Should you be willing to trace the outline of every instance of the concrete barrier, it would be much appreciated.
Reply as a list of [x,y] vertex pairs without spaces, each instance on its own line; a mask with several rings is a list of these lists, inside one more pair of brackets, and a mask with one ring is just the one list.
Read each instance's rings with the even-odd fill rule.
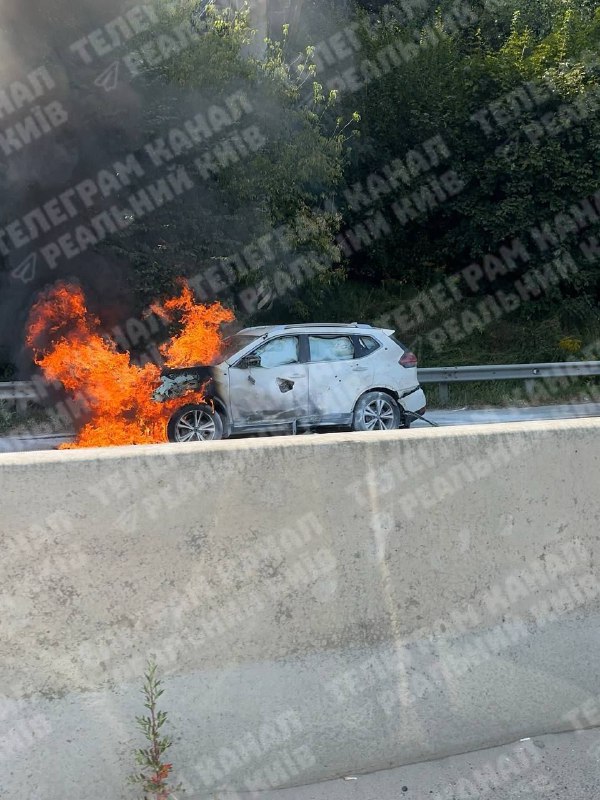
[[0,770],[0,796],[46,799],[100,800],[139,797],[124,780],[133,767],[133,748],[142,745],[133,718],[144,711],[138,688],[146,659],[154,656],[166,681],[161,704],[168,711],[175,741],[170,757],[189,797],[205,797],[223,786],[236,791],[286,786],[411,763],[592,723],[589,712],[574,711],[600,688],[600,586],[598,579],[600,496],[598,490],[599,420],[499,425],[380,434],[341,434],[196,445],[0,455],[2,558],[1,576],[0,701],[0,759],[11,763]]

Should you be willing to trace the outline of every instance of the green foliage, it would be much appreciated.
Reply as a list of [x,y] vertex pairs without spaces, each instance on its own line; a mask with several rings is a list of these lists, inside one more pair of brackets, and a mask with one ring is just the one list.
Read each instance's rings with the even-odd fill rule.
[[7,431],[14,425],[17,414],[12,405],[5,401],[0,401],[0,434],[4,434]]
[[[482,284],[481,295],[510,288],[524,271],[543,266],[556,253],[543,253],[531,243],[530,230],[596,192],[600,152],[600,117],[596,97],[600,90],[598,59],[600,12],[591,4],[577,5],[556,0],[518,0],[496,5],[494,14],[482,7],[478,25],[458,31],[448,30],[436,45],[424,44],[414,58],[341,101],[342,114],[357,109],[362,117],[360,142],[354,145],[346,170],[346,184],[351,186],[416,147],[429,138],[441,134],[452,155],[429,174],[435,176],[453,167],[464,181],[465,190],[403,226],[389,215],[390,196],[384,197],[374,208],[385,214],[392,232],[349,260],[348,275],[354,281],[379,290],[382,311],[468,266],[517,238],[526,243],[531,257],[508,274]],[[507,317],[514,322],[511,335],[518,336],[519,326],[551,320],[558,338],[575,326],[599,329],[600,265],[585,258],[579,248],[580,238],[599,232],[597,225],[565,236],[562,247],[574,257],[578,274]],[[386,44],[410,39],[410,28],[381,16],[379,25],[363,36],[361,56],[373,60]],[[505,125],[496,123],[489,105],[523,89],[528,81],[539,88],[539,102],[517,101]],[[565,107],[584,107],[587,98],[589,111],[580,121],[574,118],[557,130],[546,129],[538,136],[532,135],[545,119],[566,118]],[[365,211],[348,208],[341,193],[338,198],[345,224],[350,227],[364,220]],[[443,28],[444,2],[429,17],[429,26]],[[479,359],[490,360],[493,341],[488,340],[479,350]],[[413,186],[401,187],[393,200],[408,194],[424,180],[417,176]],[[466,343],[456,346],[452,363],[462,363],[461,353],[471,349]],[[489,128],[485,131],[474,115],[484,112]],[[557,355],[553,343],[535,350]],[[429,320],[430,329],[440,320]],[[382,288],[395,285],[397,292]]]
[[[223,167],[207,181],[195,176],[196,187],[153,213],[151,223],[143,219],[135,222],[110,244],[131,262],[140,307],[152,297],[169,291],[176,277],[196,275],[283,224],[302,232],[289,248],[331,253],[340,259],[332,240],[341,218],[324,207],[343,177],[345,149],[358,120],[351,112],[346,123],[335,119],[334,96],[325,97],[314,78],[310,46],[293,65],[286,61],[288,27],[283,28],[281,41],[258,42],[248,10],[218,9],[210,4],[201,20],[194,16],[197,3],[186,0],[165,4],[161,20],[165,34],[193,18],[200,32],[193,45],[145,73],[147,85],[156,98],[145,110],[147,137],[163,135],[171,128],[182,128],[184,120],[214,105],[227,109],[227,99],[239,91],[247,98],[244,114],[235,127],[227,127],[189,154],[184,154],[176,161],[188,167],[189,174],[196,175],[193,159],[211,152],[229,136],[250,125],[255,125],[264,141],[260,148]],[[313,83],[313,103],[304,104],[304,90]],[[240,284],[235,282],[230,288],[232,301]],[[266,275],[280,264],[265,264]],[[187,112],[181,107],[185,96]]]
[[144,748],[138,749],[135,754],[136,762],[141,769],[131,776],[130,782],[141,785],[145,800],[152,798],[156,800],[166,800],[175,788],[170,786],[168,781],[172,768],[172,764],[166,762],[164,756],[173,743],[170,737],[164,735],[161,730],[167,721],[167,713],[157,709],[157,703],[163,692],[161,680],[156,677],[157,665],[149,662],[144,678],[144,684],[141,690],[145,700],[144,706],[148,711],[148,715],[136,717],[136,722],[147,741],[148,745]]
[[8,359],[8,354],[6,348],[0,348],[0,380],[8,381],[14,378],[16,371],[15,365],[10,361]]
[[[452,23],[453,0],[425,3],[409,20],[393,14],[378,0],[352,4],[343,0],[305,0],[301,24],[282,26],[281,35],[259,42],[248,7],[238,11],[210,6],[199,20],[195,0],[164,4],[164,31],[193,18],[202,30],[194,45],[146,73],[146,86],[152,97],[145,110],[145,136],[160,135],[211,104],[223,105],[232,93],[242,90],[253,105],[246,119],[264,134],[264,146],[168,204],[148,221],[138,220],[111,243],[115,254],[132,265],[140,306],[171,288],[174,277],[197,275],[285,224],[287,252],[235,279],[226,298],[232,305],[243,286],[255,286],[301,254],[318,254],[329,266],[298,290],[289,292],[254,320],[364,319],[371,322],[413,296],[518,238],[527,244],[530,258],[463,299],[466,310],[487,294],[510,288],[525,271],[543,267],[551,255],[532,246],[530,231],[596,192],[600,158],[600,61],[600,11],[593,0],[473,0],[474,19],[460,25]],[[579,272],[535,301],[523,304],[492,332],[480,332],[443,354],[421,349],[427,358],[496,360],[495,349],[527,361],[521,342],[526,337],[532,358],[560,357],[556,342],[580,329],[590,336],[599,328],[600,266],[580,251],[581,231],[566,234],[560,248],[573,256]],[[451,155],[389,196],[380,197],[369,210],[351,208],[344,190],[380,173],[383,166],[441,135]],[[453,168],[465,185],[463,190],[402,225],[390,213],[390,204],[420,189],[427,177],[440,176]],[[374,64],[387,46],[417,41],[421,44],[413,58],[396,65],[355,92],[329,91],[327,79],[353,63],[359,72],[364,61]],[[361,45],[352,59],[321,74],[316,68],[314,44],[352,24]],[[337,231],[363,223],[369,214],[383,213],[390,231],[351,257],[342,257],[335,238]],[[494,102],[509,115],[501,125],[494,116]],[[596,224],[585,229],[585,237],[600,232]],[[199,153],[178,159],[186,165]],[[572,110],[584,108],[581,120]],[[526,88],[537,87],[537,98]]]

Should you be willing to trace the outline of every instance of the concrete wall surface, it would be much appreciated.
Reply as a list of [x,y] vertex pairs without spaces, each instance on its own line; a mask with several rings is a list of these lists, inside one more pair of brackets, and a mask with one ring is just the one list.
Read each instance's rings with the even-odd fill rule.
[[2,551],[0,589],[0,797],[40,800],[99,800],[141,797],[125,780],[134,767],[133,748],[144,745],[133,720],[144,711],[139,689],[146,659],[155,657],[165,682],[160,704],[168,713],[174,744],[169,756],[189,798],[208,797],[221,789],[237,791],[303,784],[492,746],[533,735],[600,724],[591,698],[600,691],[599,472],[600,421],[585,420],[364,434],[337,434],[203,444],[0,455],[0,486]]

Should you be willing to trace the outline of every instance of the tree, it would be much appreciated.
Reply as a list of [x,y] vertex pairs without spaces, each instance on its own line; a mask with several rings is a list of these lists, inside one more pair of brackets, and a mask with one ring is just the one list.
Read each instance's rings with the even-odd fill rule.
[[[350,129],[336,122],[331,112],[332,98],[323,96],[310,67],[310,51],[294,64],[286,63],[284,52],[287,29],[282,30],[282,42],[268,41],[261,56],[255,55],[256,41],[247,10],[219,9],[211,4],[203,6],[199,15],[196,3],[185,0],[163,8],[159,33],[152,31],[152,38],[168,42],[174,30],[191,25],[195,33],[193,45],[145,71],[146,94],[154,98],[145,111],[145,138],[152,140],[174,129],[182,130],[186,120],[212,106],[223,110],[224,125],[205,145],[187,150],[173,161],[194,176],[194,187],[146,218],[138,220],[111,242],[112,250],[132,263],[133,279],[141,304],[170,289],[177,276],[195,277],[216,266],[223,296],[233,303],[243,286],[254,286],[287,267],[303,253],[318,253],[332,270],[340,257],[332,239],[340,218],[326,206],[342,176],[345,145]],[[193,160],[206,157],[217,164],[224,145],[231,156],[228,163],[207,177],[199,177]],[[275,237],[256,249],[220,269],[226,259],[285,225],[284,237]],[[234,126],[227,124],[228,100],[234,95],[244,98],[237,106],[243,114]],[[303,102],[303,89],[313,84],[313,100],[307,107]],[[199,278],[195,283],[203,292],[211,288]],[[239,142],[246,129],[251,144]],[[231,139],[235,134],[237,151],[231,149]]]
[[[531,228],[596,192],[600,154],[599,71],[595,61],[600,33],[600,12],[531,0],[515,13],[506,32],[502,18],[494,28],[489,14],[485,16],[486,30],[472,26],[470,37],[446,24],[441,10],[433,15],[414,58],[369,83],[348,99],[346,109],[357,108],[363,118],[361,144],[354,148],[347,170],[347,185],[367,181],[370,174],[434,136],[441,136],[451,155],[426,175],[438,175],[451,167],[457,171],[465,188],[402,224],[389,215],[390,195],[384,195],[371,211],[387,213],[391,232],[350,258],[349,274],[356,282],[388,287],[388,298],[379,296],[379,307],[394,308],[400,300],[445,278],[519,238],[529,245]],[[523,339],[523,324],[552,318],[558,338],[573,326],[598,326],[599,265],[584,256],[578,246],[582,233],[574,228],[555,250],[571,252],[578,268],[577,275],[546,292],[540,302],[528,302],[510,318],[518,322],[514,333]],[[380,50],[394,41],[408,41],[412,33],[407,26],[385,17],[363,37],[361,56],[375,61]],[[491,282],[482,282],[481,294],[511,286],[521,273],[546,263],[551,254],[533,248],[528,256]],[[339,198],[345,224],[351,227],[365,218],[365,209],[353,209],[343,193]],[[421,189],[426,179],[418,173],[411,184],[398,190],[399,197]],[[555,357],[557,350],[548,345],[546,355]],[[585,235],[593,234],[598,226],[589,226]]]

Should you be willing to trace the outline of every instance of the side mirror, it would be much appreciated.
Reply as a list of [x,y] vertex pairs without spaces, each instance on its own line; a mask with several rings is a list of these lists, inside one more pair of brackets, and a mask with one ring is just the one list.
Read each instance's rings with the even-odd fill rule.
[[259,355],[250,354],[244,358],[238,363],[238,367],[242,369],[249,369],[253,367],[261,367],[261,360]]

